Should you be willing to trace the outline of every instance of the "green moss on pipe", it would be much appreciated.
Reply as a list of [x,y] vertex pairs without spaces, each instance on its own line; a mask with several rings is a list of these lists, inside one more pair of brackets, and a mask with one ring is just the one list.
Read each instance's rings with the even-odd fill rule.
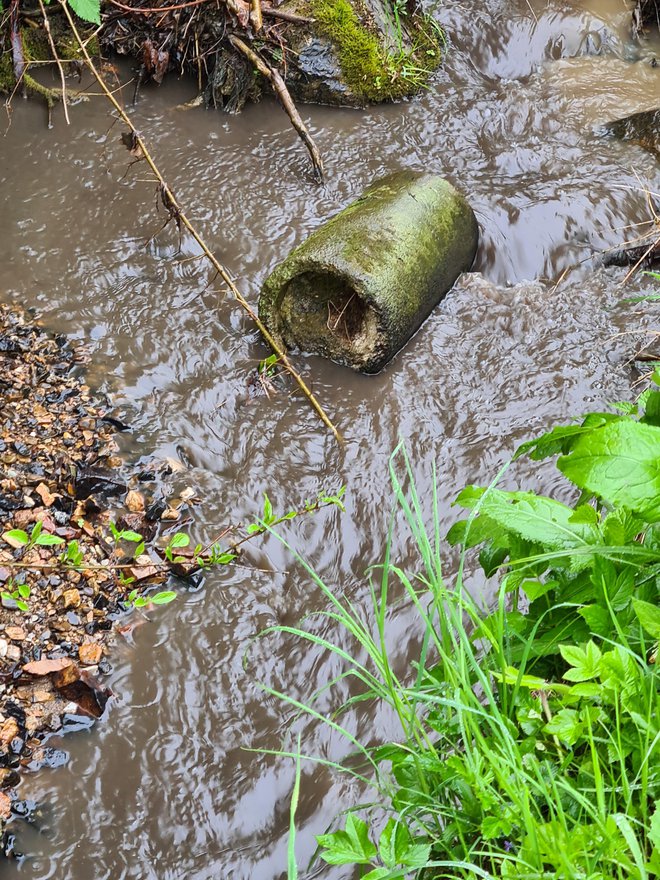
[[259,300],[259,313],[269,330],[286,346],[323,355],[365,373],[377,373],[412,336],[462,272],[471,268],[478,244],[478,225],[467,200],[444,179],[432,174],[403,171],[389,176],[371,185],[360,198],[323,225],[285,259],[266,280]]

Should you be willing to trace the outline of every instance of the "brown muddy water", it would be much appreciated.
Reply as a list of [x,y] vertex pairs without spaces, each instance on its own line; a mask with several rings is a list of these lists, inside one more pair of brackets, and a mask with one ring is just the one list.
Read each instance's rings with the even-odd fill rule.
[[[600,123],[659,103],[660,69],[650,65],[658,46],[635,47],[628,41],[626,8],[621,0],[489,0],[481,4],[448,2],[438,11],[452,43],[445,64],[418,100],[361,112],[303,107],[326,162],[328,183],[318,189],[310,179],[306,157],[279,108],[267,100],[235,117],[176,106],[194,96],[194,84],[173,82],[144,92],[135,114],[177,194],[253,302],[266,273],[302,238],[357,195],[375,177],[403,167],[439,170],[467,194],[484,233],[474,278],[449,295],[403,352],[377,377],[362,377],[314,357],[295,359],[347,439],[340,449],[296,393],[250,401],[245,380],[266,350],[239,310],[210,281],[192,243],[168,230],[143,247],[158,225],[153,186],[138,165],[123,177],[128,160],[102,101],[74,107],[69,129],[58,114],[49,132],[41,106],[15,101],[3,139],[0,289],[4,297],[36,309],[47,325],[88,342],[93,356],[88,380],[111,398],[134,430],[121,440],[128,456],[172,456],[185,464],[176,486],[194,488],[201,498],[194,528],[208,539],[224,524],[250,518],[265,490],[279,509],[347,483],[347,513],[323,512],[286,532],[329,584],[367,606],[366,566],[381,557],[391,504],[386,465],[399,437],[405,438],[422,497],[429,499],[432,463],[437,464],[445,525],[452,523],[451,500],[464,484],[490,480],[518,442],[555,421],[630,395],[635,338],[614,335],[642,323],[641,307],[619,305],[621,270],[592,276],[599,252],[637,234],[635,225],[648,218],[642,186],[660,191],[659,165],[641,149],[604,138]],[[15,829],[26,861],[0,866],[1,877],[67,880],[214,880],[227,877],[272,880],[285,876],[287,813],[294,772],[290,761],[245,751],[246,747],[278,748],[291,712],[255,686],[258,678],[301,699],[339,673],[338,663],[288,637],[258,642],[245,660],[254,633],[277,622],[293,623],[325,601],[285,550],[270,540],[247,566],[209,575],[202,590],[183,592],[116,649],[111,684],[119,698],[96,728],[51,741],[71,756],[66,766],[29,776],[20,793],[36,804],[31,823]],[[298,853],[303,866],[336,812],[366,796],[339,777],[309,764],[303,772]],[[301,723],[305,752],[339,762],[349,746],[326,727]],[[393,653],[405,670],[416,622],[403,604],[390,614]],[[364,710],[346,723],[372,740],[397,735],[391,718]],[[521,464],[507,479],[550,490],[559,484],[552,472]],[[342,869],[316,866],[309,876],[347,877]],[[403,529],[396,539],[399,557],[411,555]],[[510,286],[539,277],[549,285]]]

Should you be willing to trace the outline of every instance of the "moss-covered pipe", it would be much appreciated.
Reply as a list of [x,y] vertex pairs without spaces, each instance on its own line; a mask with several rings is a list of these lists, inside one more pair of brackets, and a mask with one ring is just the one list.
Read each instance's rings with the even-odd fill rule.
[[378,372],[406,343],[454,283],[461,272],[470,270],[478,245],[478,226],[472,210],[464,197],[442,178],[431,174],[401,171],[376,182],[357,200],[316,231],[275,269],[265,282],[259,301],[259,315],[273,335],[285,346],[319,354],[368,374]]

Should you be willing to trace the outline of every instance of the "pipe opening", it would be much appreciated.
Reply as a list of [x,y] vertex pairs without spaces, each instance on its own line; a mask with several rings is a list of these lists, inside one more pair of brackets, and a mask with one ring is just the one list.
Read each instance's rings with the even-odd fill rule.
[[339,362],[349,362],[352,366],[358,361],[366,361],[382,341],[378,317],[373,307],[363,300],[347,279],[333,273],[318,271],[308,271],[295,276],[286,286],[279,306],[282,336],[287,346],[299,348],[329,357]]

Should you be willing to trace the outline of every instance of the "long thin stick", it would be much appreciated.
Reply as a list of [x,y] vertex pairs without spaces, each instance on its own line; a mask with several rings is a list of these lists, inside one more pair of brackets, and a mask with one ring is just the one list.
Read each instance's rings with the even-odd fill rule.
[[298,132],[310,153],[317,177],[321,182],[323,178],[323,163],[319,152],[300,116],[283,79],[277,70],[271,67],[255,52],[251,49],[238,37],[230,34],[229,39],[231,44],[248,58],[261,74],[268,78],[281,104],[289,116],[294,127]]
[[102,90],[130,131],[146,162],[160,185],[162,201],[174,211],[179,222],[185,226],[236,299],[253,321],[283,365],[293,377],[322,421],[340,443],[343,439],[340,433],[329,418],[311,390],[292,365],[283,349],[268,330],[233,282],[226,269],[213,254],[206,243],[181,208],[150,154],[144,141],[128,116],[108,87],[93,62],[78,32],[68,7],[66,0],[59,0],[77,42],[88,66]]
[[47,14],[44,6],[42,0],[38,0],[44,23],[44,27],[51,50],[59,71],[62,87],[62,103],[66,124],[69,125],[70,121],[68,113],[66,88],[66,84],[64,70],[60,58],[58,57],[55,43],[53,39]]

